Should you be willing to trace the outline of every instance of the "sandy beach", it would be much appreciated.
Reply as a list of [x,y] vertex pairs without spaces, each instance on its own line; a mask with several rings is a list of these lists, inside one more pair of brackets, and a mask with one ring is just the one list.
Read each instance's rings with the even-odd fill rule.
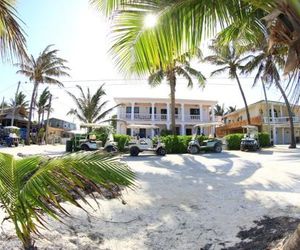
[[[300,186],[299,181],[300,149],[290,150],[284,147],[274,148],[255,153],[234,151],[225,151],[220,154],[182,155],[168,155],[164,157],[143,154],[139,157],[122,156],[121,160],[126,162],[138,175],[138,188],[134,190],[127,190],[122,194],[127,204],[123,205],[119,199],[111,200],[105,200],[99,199],[99,208],[91,199],[94,209],[86,206],[88,214],[68,204],[63,204],[72,213],[72,218],[66,218],[65,226],[49,219],[49,231],[42,230],[45,235],[45,239],[37,239],[36,244],[39,249],[153,249],[216,249],[240,249],[233,247],[242,240],[236,236],[240,230],[245,230],[254,226],[254,220],[260,220],[266,216],[272,217],[287,216],[296,218],[300,217]],[[3,222],[0,240],[0,249],[20,249],[20,244],[13,231],[11,223]],[[41,146],[39,152],[59,152],[63,150],[62,146]],[[22,149],[27,152],[37,151],[38,145]],[[13,149],[15,155],[23,148]]]

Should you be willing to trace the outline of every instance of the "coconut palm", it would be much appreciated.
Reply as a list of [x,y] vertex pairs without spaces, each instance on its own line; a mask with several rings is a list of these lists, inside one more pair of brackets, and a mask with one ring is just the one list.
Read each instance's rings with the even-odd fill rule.
[[80,121],[84,123],[95,123],[99,122],[110,121],[110,119],[106,119],[107,115],[109,115],[118,105],[112,107],[105,110],[105,107],[108,103],[108,101],[103,101],[104,96],[105,98],[106,93],[104,89],[104,84],[102,84],[96,91],[93,95],[88,87],[85,93],[80,85],[75,85],[80,92],[80,97],[75,96],[73,93],[67,91],[68,95],[71,97],[75,104],[76,108],[72,108],[66,115],[72,115],[76,117]]
[[243,68],[242,67],[242,63],[249,59],[250,56],[241,57],[236,51],[236,50],[232,43],[226,46],[219,46],[215,40],[212,45],[209,47],[213,52],[214,54],[210,56],[207,56],[204,60],[218,66],[223,66],[223,67],[212,72],[211,75],[212,76],[228,71],[229,77],[236,80],[238,84],[239,89],[242,96],[245,107],[247,117],[247,121],[250,126],[251,122],[247,101],[238,75],[238,70]]
[[26,136],[26,144],[29,144],[30,126],[31,126],[32,114],[36,95],[40,84],[55,84],[59,86],[64,86],[58,79],[59,77],[70,76],[66,71],[70,69],[64,65],[67,61],[57,56],[58,50],[52,49],[52,45],[48,45],[37,58],[32,57],[25,62],[17,65],[20,69],[16,73],[22,74],[29,78],[30,81],[34,84],[30,103],[29,112],[28,122]]
[[86,203],[88,203],[83,192],[87,186],[92,187],[95,192],[103,193],[99,187],[101,187],[109,191],[113,186],[117,185],[133,187],[134,185],[135,174],[123,163],[110,156],[97,153],[86,153],[66,155],[61,157],[46,159],[40,156],[28,157],[16,161],[12,155],[0,153],[0,202],[2,207],[8,215],[8,219],[13,222],[18,237],[21,241],[25,250],[31,250],[36,249],[34,246],[33,235],[40,235],[40,227],[46,228],[46,224],[44,216],[47,215],[57,220],[62,221],[65,216],[69,216],[68,212],[59,203],[63,201],[67,201],[76,206],[82,208],[76,198],[82,199]]
[[25,38],[24,33],[20,25],[20,19],[16,16],[16,11],[13,6],[14,1],[10,0],[0,0],[0,47],[1,59],[3,60],[10,57],[15,56],[21,59],[26,58],[26,42]]
[[227,114],[237,111],[236,110],[236,106],[232,107],[234,106],[230,106],[226,109],[228,110],[224,113]]
[[16,100],[12,99],[11,98],[10,106],[14,107],[15,106],[20,106],[24,108],[25,109],[29,108],[28,107],[28,101],[26,100],[26,96],[21,90],[21,93],[20,91],[16,97]]
[[214,112],[216,116],[223,116],[225,112],[224,107],[224,103],[222,106],[218,104],[216,104],[214,108]]
[[175,110],[175,94],[176,90],[177,76],[181,76],[185,78],[188,82],[187,86],[191,88],[193,87],[193,81],[192,77],[195,77],[198,82],[200,86],[204,86],[205,82],[205,78],[201,72],[191,67],[188,61],[188,53],[177,60],[174,60],[173,64],[168,66],[168,70],[165,71],[162,69],[157,70],[152,73],[148,79],[149,84],[152,86],[156,86],[162,83],[163,79],[167,78],[166,79],[170,87],[171,111],[171,124],[172,134],[176,136],[176,131]]
[[50,96],[51,94],[48,88],[48,87],[43,90],[43,91],[40,95],[38,101],[37,100],[36,105],[38,116],[38,125],[43,124],[45,111],[47,110]]
[[280,74],[278,69],[283,68],[285,64],[284,53],[284,49],[282,46],[277,48],[277,51],[273,50],[272,54],[268,52],[267,44],[261,48],[263,49],[256,54],[258,55],[253,56],[247,64],[243,67],[243,72],[250,73],[257,69],[256,77],[255,75],[253,87],[261,79],[264,85],[266,83],[271,85],[274,84],[279,90],[284,100],[285,104],[287,108],[289,119],[291,134],[290,132],[291,139],[290,148],[295,148],[296,144],[294,128],[293,119],[293,114],[292,109],[287,96],[284,89],[281,84],[281,79]]

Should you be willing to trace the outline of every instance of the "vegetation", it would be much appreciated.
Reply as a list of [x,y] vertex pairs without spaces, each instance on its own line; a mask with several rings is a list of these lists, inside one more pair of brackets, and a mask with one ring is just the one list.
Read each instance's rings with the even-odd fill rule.
[[14,106],[18,107],[19,106],[23,107],[26,111],[28,107],[28,101],[26,100],[26,96],[22,91],[20,92],[19,92],[15,99],[11,99],[10,106],[14,107]]
[[49,101],[51,93],[49,92],[48,88],[49,87],[45,88],[39,97],[38,102],[37,100],[36,104],[38,115],[38,125],[40,126],[44,121],[44,115],[46,110],[49,109]]
[[25,76],[34,84],[30,104],[29,111],[27,128],[26,137],[26,145],[30,144],[30,129],[34,104],[36,100],[36,95],[38,88],[40,84],[55,84],[60,86],[64,86],[57,78],[70,75],[66,71],[70,69],[64,65],[67,61],[57,56],[58,50],[52,49],[52,45],[48,45],[36,59],[32,56],[24,62],[16,65],[21,69],[16,72]]
[[127,144],[130,140],[130,136],[121,134],[114,134],[114,140],[117,144],[118,149],[120,152],[124,152],[125,150],[126,142]]
[[[241,141],[244,137],[244,134],[238,133],[234,134],[230,134],[225,136],[225,141],[226,139],[228,149],[231,150],[240,150],[240,145]],[[267,133],[263,132],[258,134],[258,137],[260,144],[261,147],[269,147],[270,145],[270,135]]]
[[81,86],[77,85],[76,86],[80,93],[79,97],[70,92],[67,92],[74,102],[77,108],[72,108],[66,115],[73,115],[80,121],[84,123],[93,123],[111,121],[111,119],[105,119],[118,105],[112,107],[104,110],[105,106],[107,105],[108,101],[103,101],[103,97],[107,94],[104,90],[104,84],[102,84],[96,91],[92,96],[89,88],[87,88],[87,93],[84,92]]
[[133,187],[134,183],[135,175],[127,166],[108,155],[102,155],[98,153],[82,153],[63,156],[58,158],[46,159],[38,156],[26,158],[19,160],[14,159],[13,156],[6,154],[0,154],[0,201],[3,208],[8,215],[8,219],[13,222],[18,237],[22,242],[25,250],[35,249],[32,234],[41,235],[39,227],[47,228],[43,216],[47,215],[57,220],[63,220],[64,216],[69,216],[68,212],[60,205],[60,202],[67,201],[76,206],[82,208],[76,199],[76,196],[88,203],[82,190],[88,185],[93,186],[95,190],[101,194],[101,190],[96,185],[109,190],[114,185],[119,185]]
[[221,107],[219,104],[216,104],[214,108],[214,112],[216,116],[223,116],[225,114],[224,105],[224,103]]

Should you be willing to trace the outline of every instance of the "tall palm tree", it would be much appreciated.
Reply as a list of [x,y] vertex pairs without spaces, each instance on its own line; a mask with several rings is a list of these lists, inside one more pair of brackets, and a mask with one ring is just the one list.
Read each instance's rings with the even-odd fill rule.
[[236,110],[236,106],[232,107],[234,106],[230,106],[226,109],[228,110],[224,113],[227,114],[237,111]]
[[246,112],[247,120],[247,121],[250,126],[251,122],[250,115],[246,98],[238,75],[238,70],[243,68],[242,67],[242,63],[249,59],[250,56],[246,56],[241,58],[241,55],[237,53],[235,48],[233,44],[229,44],[226,46],[219,46],[215,40],[212,45],[209,48],[212,50],[214,54],[210,56],[207,56],[204,60],[218,66],[223,66],[223,67],[212,72],[211,75],[212,76],[228,71],[229,77],[236,80],[238,84],[239,89],[242,96]]
[[24,108],[25,109],[29,108],[28,107],[28,101],[26,100],[26,96],[21,90],[21,93],[20,91],[16,97],[16,100],[12,99],[11,98],[10,106],[14,107],[14,106],[18,107],[16,106],[20,106]]
[[261,78],[263,84],[267,83],[268,84],[274,84],[281,94],[284,100],[288,112],[291,134],[290,132],[291,139],[290,148],[296,148],[296,144],[294,128],[293,119],[293,114],[291,106],[287,96],[284,89],[281,84],[281,79],[280,74],[278,69],[283,68],[285,64],[285,61],[282,50],[285,50],[282,46],[277,48],[277,51],[273,50],[272,54],[268,52],[267,45],[262,46],[262,50],[256,55],[252,57],[248,63],[243,67],[243,72],[250,73],[257,69],[256,77],[255,75],[253,87],[254,87]]
[[76,197],[88,204],[84,191],[88,187],[92,187],[93,191],[103,194],[99,187],[103,188],[109,191],[116,185],[121,186],[134,187],[135,174],[124,163],[120,163],[117,159],[107,155],[96,153],[85,153],[69,155],[48,159],[38,156],[29,157],[17,160],[11,155],[0,153],[0,199],[1,207],[5,210],[8,215],[8,219],[12,221],[15,228],[16,234],[21,241],[25,250],[35,250],[32,234],[41,235],[40,227],[46,228],[44,216],[47,215],[57,220],[61,221],[70,214],[60,204],[60,202],[67,201],[80,208],[84,207],[77,201]]
[[216,104],[214,108],[214,111],[215,115],[219,116],[223,116],[225,112],[224,107],[224,103],[222,106],[218,104]]
[[204,86],[206,80],[204,76],[201,72],[191,67],[188,61],[188,56],[187,54],[176,60],[174,60],[173,64],[169,66],[167,70],[160,69],[152,73],[148,79],[149,84],[152,86],[156,86],[162,83],[162,82],[165,77],[170,87],[171,111],[171,124],[172,134],[176,136],[176,129],[175,108],[175,94],[176,90],[177,76],[181,76],[185,78],[188,82],[188,87],[193,88],[193,81],[192,77],[195,77],[199,84],[199,85]]
[[103,97],[107,94],[104,89],[104,84],[102,84],[96,91],[94,94],[91,94],[90,90],[91,89],[87,88],[87,93],[84,92],[81,86],[75,85],[80,92],[80,97],[75,96],[73,93],[67,91],[68,95],[71,97],[75,104],[76,108],[72,108],[66,115],[73,115],[80,121],[84,123],[95,123],[99,122],[110,121],[110,119],[105,119],[118,105],[112,107],[107,109],[104,108],[108,103],[108,101],[103,101]]
[[26,144],[29,144],[30,129],[34,104],[37,91],[40,84],[55,84],[60,86],[64,85],[57,79],[60,77],[68,76],[70,75],[66,72],[70,69],[64,65],[68,62],[67,61],[57,56],[58,50],[52,49],[52,45],[48,45],[37,58],[32,57],[23,63],[17,64],[20,69],[16,72],[24,75],[29,78],[30,81],[34,83],[30,104],[28,122],[27,126],[26,139]]
[[17,16],[16,11],[13,6],[15,1],[9,0],[0,0],[0,52],[2,60],[15,56],[20,59],[27,58],[26,49],[26,41],[23,30],[20,25],[21,20]]
[[48,87],[43,90],[43,91],[40,95],[38,101],[37,100],[36,105],[38,116],[38,125],[41,126],[39,125],[43,124],[45,111],[47,110],[47,107],[49,100],[51,94],[48,88]]

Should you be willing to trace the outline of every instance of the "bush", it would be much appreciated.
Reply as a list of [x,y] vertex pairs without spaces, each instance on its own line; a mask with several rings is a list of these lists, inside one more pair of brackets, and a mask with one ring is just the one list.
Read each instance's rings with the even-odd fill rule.
[[198,135],[197,138],[199,142],[200,146],[201,145],[203,141],[208,139],[208,136],[202,135]]
[[125,147],[127,142],[130,141],[130,136],[121,134],[114,134],[114,141],[117,143],[118,149],[120,152],[124,152],[125,151]]
[[259,133],[259,138],[260,146],[263,147],[269,147],[270,145],[270,137],[269,133],[264,132],[260,132],[262,133]]
[[192,136],[179,136],[167,135],[169,136],[164,136],[160,137],[161,142],[165,143],[166,149],[168,154],[174,154],[187,153],[188,142],[189,144],[190,140],[191,142]]
[[230,150],[239,150],[240,148],[241,139],[245,136],[242,134],[238,133],[236,134],[230,134],[225,136],[225,139],[227,143],[227,148]]

